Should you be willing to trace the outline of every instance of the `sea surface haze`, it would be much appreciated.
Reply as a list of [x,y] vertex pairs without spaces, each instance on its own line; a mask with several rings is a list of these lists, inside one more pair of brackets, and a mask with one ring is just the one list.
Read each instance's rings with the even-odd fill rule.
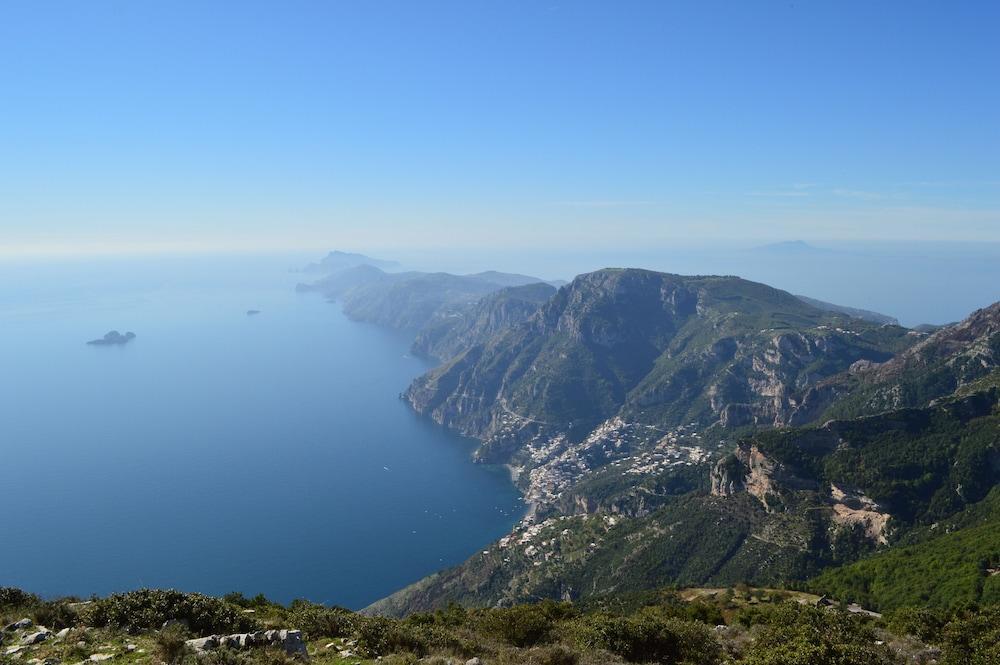
[[[413,414],[398,395],[429,364],[408,354],[408,335],[346,320],[338,307],[313,294],[295,294],[295,268],[307,257],[201,257],[195,258],[7,263],[0,266],[0,497],[5,516],[0,536],[0,585],[18,586],[47,596],[100,594],[145,586],[178,588],[215,594],[238,591],[288,602],[295,598],[359,608],[431,572],[460,561],[509,530],[525,510],[505,471],[471,463],[472,444]],[[128,345],[99,347],[84,344],[112,329],[138,334]]]

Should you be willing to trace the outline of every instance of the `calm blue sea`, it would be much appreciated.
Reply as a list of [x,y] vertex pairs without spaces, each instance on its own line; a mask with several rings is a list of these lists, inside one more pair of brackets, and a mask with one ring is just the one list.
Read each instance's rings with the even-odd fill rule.
[[[408,336],[347,320],[336,306],[292,289],[301,276],[288,271],[313,257],[203,258],[0,264],[0,582],[48,595],[105,593],[148,585],[219,594],[235,590],[285,601],[298,598],[358,608],[436,570],[457,563],[508,530],[524,510],[504,470],[471,464],[472,443],[415,416],[397,396],[428,364],[407,355]],[[111,329],[135,331],[137,338],[124,347],[94,347],[83,344]]]

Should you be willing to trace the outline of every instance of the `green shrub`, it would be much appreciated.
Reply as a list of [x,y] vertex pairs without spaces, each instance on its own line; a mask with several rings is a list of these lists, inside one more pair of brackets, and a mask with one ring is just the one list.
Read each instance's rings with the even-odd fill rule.
[[408,621],[404,621],[403,626],[423,644],[426,649],[436,652],[446,652],[468,657],[475,655],[480,651],[479,643],[471,638],[468,631],[455,630],[454,628],[440,625],[411,626]]
[[289,655],[279,648],[269,648],[240,651],[228,648],[219,648],[198,656],[196,660],[189,658],[193,665],[301,665],[300,661]]
[[654,608],[647,608],[629,616],[592,615],[577,621],[572,631],[578,644],[586,648],[607,650],[631,662],[684,662],[699,665],[713,665],[721,659],[722,649],[712,630],[703,624],[665,616]]
[[937,643],[941,636],[941,631],[945,624],[945,620],[936,612],[927,608],[911,607],[904,607],[887,614],[886,619],[888,631],[901,636],[913,636],[925,642]]
[[1000,662],[1000,607],[992,607],[976,612],[964,612],[946,625],[943,630],[943,664],[948,665],[995,665]]
[[551,640],[553,628],[557,622],[576,616],[577,611],[570,603],[557,603],[553,601],[544,601],[540,603],[480,611],[476,616],[475,625],[479,630],[508,644],[519,647],[527,647],[545,643]]
[[755,636],[742,662],[748,665],[889,665],[899,662],[889,647],[879,643],[879,637],[872,626],[861,617],[837,611],[789,603],[769,607],[754,617]]
[[672,616],[693,621],[697,621],[712,626],[721,625],[726,623],[724,616],[721,610],[718,606],[700,602],[692,602],[688,603],[681,603],[669,606],[664,609]]
[[83,612],[83,619],[88,625],[115,628],[134,633],[142,630],[157,629],[169,621],[182,622],[193,634],[200,635],[253,631],[259,628],[258,622],[239,608],[219,599],[195,593],[184,593],[173,590],[160,590],[142,589],[93,601]]
[[437,625],[451,627],[458,627],[467,625],[470,617],[470,612],[463,607],[455,603],[450,603],[445,609],[439,610],[432,613],[415,613],[408,616],[406,621],[415,625]]
[[292,604],[287,616],[288,624],[302,631],[305,639],[310,640],[317,639],[321,637],[342,637],[353,633],[358,623],[358,615],[339,607],[330,608],[320,605],[302,602],[297,602]]
[[405,625],[401,622],[383,617],[362,618],[357,628],[358,646],[361,651],[369,657],[377,657],[399,652],[410,652],[420,655],[426,654],[426,644],[412,627]]
[[71,607],[68,602],[60,601],[54,601],[50,602],[40,602],[31,609],[31,616],[35,623],[50,628],[59,629],[71,627],[77,625],[79,618],[77,611]]
[[385,657],[380,661],[382,665],[416,665],[419,661],[418,657],[411,653],[406,653],[404,654],[391,654]]
[[21,608],[36,603],[39,599],[35,596],[17,588],[11,587],[0,587],[0,611],[11,610]]
[[[247,609],[264,609],[278,607],[280,606],[267,599],[263,594],[259,594],[249,599],[240,592],[231,592],[221,598],[226,602]],[[293,601],[293,607],[295,603],[301,601]]]
[[554,624],[553,620],[538,606],[530,605],[524,605],[508,608],[491,610],[481,615],[477,625],[481,631],[508,644],[519,647],[526,647],[548,642]]
[[576,665],[579,661],[579,656],[576,652],[561,644],[542,647],[538,647],[531,650],[528,656],[528,661],[533,665]]
[[177,665],[183,661],[184,657],[188,654],[189,650],[186,644],[187,634],[182,626],[176,624],[165,627],[157,633],[155,640],[158,654],[160,659],[168,665]]

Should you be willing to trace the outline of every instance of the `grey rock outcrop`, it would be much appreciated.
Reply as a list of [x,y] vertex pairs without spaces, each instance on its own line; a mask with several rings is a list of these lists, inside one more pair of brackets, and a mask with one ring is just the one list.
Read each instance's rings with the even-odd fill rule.
[[307,656],[307,650],[300,631],[281,629],[218,636],[214,635],[185,641],[191,649],[200,654],[223,647],[240,650],[255,647],[277,646],[281,648],[289,655]]
[[51,637],[52,633],[49,630],[42,628],[36,632],[27,635],[22,638],[21,643],[24,645],[32,645],[40,643],[47,640]]
[[22,618],[22,619],[11,623],[4,627],[4,631],[9,632],[26,629],[32,626],[33,624],[32,620],[28,618]]
[[202,653],[213,650],[219,647],[219,640],[217,636],[209,636],[207,637],[186,640],[186,645],[197,653]]

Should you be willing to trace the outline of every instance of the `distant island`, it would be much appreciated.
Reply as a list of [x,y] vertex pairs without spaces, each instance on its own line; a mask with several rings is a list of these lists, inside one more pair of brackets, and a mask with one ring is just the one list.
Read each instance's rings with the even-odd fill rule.
[[101,338],[96,339],[86,342],[90,345],[123,345],[133,340],[136,336],[134,332],[127,332],[123,334],[116,330],[112,330],[107,333]]
[[246,311],[246,315],[249,316],[253,316],[257,315],[261,313],[260,310],[252,309],[250,309]]
[[383,269],[393,269],[398,268],[400,264],[396,261],[380,259],[356,253],[337,251],[331,251],[323,259],[318,262],[310,264],[304,268],[303,272],[328,274],[363,265],[372,266]]

